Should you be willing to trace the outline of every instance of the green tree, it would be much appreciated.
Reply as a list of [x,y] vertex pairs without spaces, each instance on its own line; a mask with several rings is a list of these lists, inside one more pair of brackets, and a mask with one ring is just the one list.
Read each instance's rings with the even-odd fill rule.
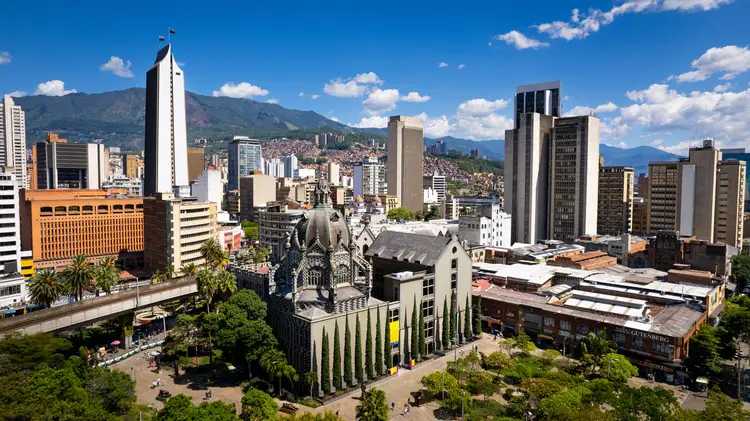
[[22,335],[16,332],[9,332],[0,341],[0,375],[5,375],[9,373],[28,372],[40,366],[60,365],[64,360],[64,354],[70,351],[72,345],[67,339],[55,337],[52,333],[41,333],[33,335]]
[[750,254],[743,252],[732,257],[732,270],[731,279],[737,286],[737,291],[742,292],[748,285],[748,281],[750,281]]
[[[609,403],[614,407],[614,411],[617,419],[625,421],[637,421],[641,420],[658,421],[670,419],[671,417],[679,407],[679,403],[673,392],[661,387],[652,388],[648,387],[633,388],[625,386],[620,391],[616,401]],[[718,419],[716,418],[705,418],[708,419]]]
[[415,213],[407,208],[403,207],[400,207],[389,210],[387,214],[388,219],[397,221],[406,220],[408,221],[415,220]]
[[336,321],[334,331],[333,354],[333,367],[332,372],[333,386],[338,390],[342,389],[342,381],[341,366],[342,362],[341,357],[340,336],[338,323]]
[[281,351],[277,349],[269,349],[261,357],[259,361],[260,366],[269,374],[271,380],[278,379],[279,381],[279,396],[281,393],[281,379],[287,377],[292,382],[297,380],[298,378],[296,371],[286,360],[286,355]]
[[564,386],[548,378],[530,378],[522,381],[520,386],[525,391],[536,398],[541,400],[560,392],[564,390]]
[[197,328],[195,316],[187,314],[181,314],[177,316],[175,325],[166,338],[163,347],[164,354],[169,358],[176,361],[179,357],[183,355],[187,356],[191,346],[196,343],[196,334]]
[[685,365],[693,376],[711,376],[717,374],[721,371],[724,364],[722,359],[719,354],[720,350],[720,344],[719,339],[714,335],[715,329],[708,325],[703,325],[697,333],[689,341],[689,353]]
[[206,308],[207,312],[210,312],[210,306],[214,297],[218,291],[219,285],[218,278],[211,269],[203,269],[198,273],[197,280],[197,287],[198,291],[206,300],[207,304]]
[[[234,273],[227,271],[220,271],[216,277],[216,292],[221,299],[222,300],[226,300],[233,294],[237,293],[237,283],[236,276]],[[218,313],[218,308],[216,310]]]
[[65,288],[54,270],[50,269],[41,269],[35,273],[32,282],[29,283],[29,294],[32,302],[42,307],[48,307],[59,299]]
[[373,344],[372,340],[371,317],[370,311],[368,308],[367,317],[367,322],[365,338],[365,370],[367,375],[369,379],[373,379],[376,377],[375,370],[373,362]]
[[423,309],[419,309],[419,322],[418,326],[419,332],[419,339],[420,361],[422,356],[427,356],[427,349],[425,333],[425,327],[424,314]]
[[206,261],[206,265],[214,270],[224,268],[228,262],[228,255],[222,251],[220,246],[215,238],[210,238],[203,243],[200,248],[201,257]]
[[351,386],[353,383],[353,376],[352,353],[352,340],[350,328],[347,314],[345,321],[346,325],[345,326],[344,349],[344,372],[343,374],[347,387]]
[[414,296],[411,319],[411,323],[410,327],[411,331],[410,342],[410,360],[418,361],[420,360],[419,349],[420,351],[419,342],[418,326],[419,324],[418,320],[417,309],[416,296]]
[[74,257],[73,260],[66,269],[61,273],[64,280],[68,293],[74,297],[78,301],[82,299],[86,289],[91,286],[93,275],[92,265],[88,262],[83,254],[79,254]]
[[705,403],[706,407],[704,411],[699,412],[699,420],[706,420],[739,421],[747,421],[750,417],[750,411],[744,410],[743,401],[738,399],[731,399],[721,392],[717,385],[711,391],[709,399]]
[[388,405],[386,399],[385,393],[381,390],[374,388],[370,388],[364,391],[359,404],[356,408],[356,421],[388,421],[389,417]]
[[511,358],[506,354],[502,352],[497,351],[483,357],[483,361],[484,365],[487,369],[497,370],[501,370],[507,368],[511,366],[513,362]]
[[384,360],[384,345],[383,340],[380,313],[380,309],[378,308],[376,316],[376,322],[375,345],[375,371],[378,376],[382,376],[384,373],[384,369],[385,365]]
[[355,376],[358,382],[364,382],[364,368],[362,350],[362,339],[360,322],[359,318],[359,314],[356,315],[355,334],[355,339],[354,343],[355,347],[354,354],[354,362]]
[[451,298],[450,314],[450,339],[453,344],[456,345],[458,344],[457,329],[457,323],[456,316],[457,318],[456,303],[457,299],[454,291]]
[[[457,329],[457,337],[458,343],[463,343],[464,341],[464,334],[463,329]],[[461,325],[461,313],[457,314],[457,326],[460,327]]]
[[431,205],[428,211],[423,215],[424,221],[428,221],[441,218],[440,217],[440,213],[439,209],[437,205]]
[[385,365],[384,368],[387,375],[392,365],[391,347],[390,324],[388,315],[386,316],[385,325],[385,330],[383,346],[383,361]]
[[469,379],[469,389],[472,394],[476,395],[480,394],[483,395],[485,401],[491,396],[499,392],[502,383],[496,382],[494,378],[488,373],[483,371],[479,371],[472,374]]
[[244,421],[274,421],[278,419],[278,413],[279,407],[272,397],[260,390],[256,389],[251,389],[246,392],[242,399],[242,412],[240,418]]
[[112,289],[119,281],[120,272],[116,264],[116,260],[112,257],[106,257],[99,261],[98,265],[92,268],[92,275],[94,279],[94,285],[96,289],[96,293],[98,296],[100,290],[106,293],[110,293]]
[[180,270],[184,276],[190,276],[190,277],[194,276],[198,273],[198,269],[196,265],[193,263],[189,263],[184,265],[183,265]]
[[253,249],[255,250],[252,255],[252,259],[253,263],[257,264],[260,263],[267,261],[270,254],[269,248],[265,247],[261,247],[257,249]]
[[306,372],[303,376],[303,380],[309,392],[309,396],[312,397],[313,395],[313,389],[315,384],[318,380],[317,372],[313,371],[308,371],[310,372]]
[[448,311],[447,298],[444,298],[443,312],[442,325],[442,347],[444,351],[448,350],[450,348],[451,340],[451,318]]
[[472,326],[470,312],[471,308],[469,304],[469,299],[468,294],[466,298],[464,317],[464,324],[463,333],[464,337],[468,340],[472,335],[472,330],[471,332]]
[[331,373],[330,367],[329,356],[329,341],[324,327],[323,330],[322,336],[321,365],[321,387],[324,394],[329,394],[331,391],[330,373]]
[[628,359],[622,355],[615,353],[610,353],[603,356],[600,370],[605,378],[612,382],[621,383],[627,382],[628,379],[638,375],[638,369],[630,363]]
[[473,326],[474,335],[479,336],[482,331],[482,321],[481,316],[482,318],[481,301],[481,296],[478,296],[477,301],[472,310]]
[[154,421],[196,421],[200,420],[223,421],[235,421],[239,419],[236,415],[232,413],[233,406],[229,404],[221,402],[204,402],[196,406],[191,402],[191,398],[181,394],[169,398],[166,402],[164,406],[157,414]]
[[541,400],[539,408],[540,415],[539,419],[547,421],[578,421],[580,418],[580,413],[584,408],[583,401],[588,398],[591,392],[584,388],[569,389],[552,395],[546,398]]
[[443,389],[447,392],[452,391],[459,390],[460,388],[459,384],[456,378],[450,373],[437,371],[421,378],[421,383],[424,389],[430,394],[437,397],[441,396]]
[[245,234],[245,238],[251,242],[255,242],[259,240],[259,226],[257,222],[242,221],[242,227]]
[[608,340],[606,337],[606,332],[603,330],[597,334],[593,332],[590,332],[580,340],[578,351],[581,357],[581,364],[591,369],[591,373],[595,371],[597,367],[601,367],[601,361],[604,355],[615,352],[617,345],[614,341]]

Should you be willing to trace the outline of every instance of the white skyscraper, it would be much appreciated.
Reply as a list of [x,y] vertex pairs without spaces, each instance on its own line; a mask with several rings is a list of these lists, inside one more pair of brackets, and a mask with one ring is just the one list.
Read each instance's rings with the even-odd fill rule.
[[334,162],[328,162],[328,184],[339,185],[340,183],[339,176],[340,178],[340,165]]
[[377,157],[368,157],[360,164],[353,166],[354,173],[353,180],[353,196],[378,195],[387,193],[386,180],[386,168],[384,163],[379,162]]
[[285,175],[285,166],[284,162],[280,159],[276,158],[277,159],[270,159],[265,161],[264,168],[264,174],[277,178],[284,177]]
[[20,253],[21,249],[20,234],[19,206],[18,185],[11,167],[6,168],[0,167],[0,218],[2,222],[0,226],[0,235],[3,239],[0,248],[0,306],[14,306],[26,300],[27,293],[24,278],[20,273]]
[[3,100],[0,104],[0,167],[7,167],[15,176],[15,180],[20,188],[27,188],[27,182],[25,114],[21,107],[14,104],[13,98],[9,95],[4,95]]
[[293,154],[284,157],[284,177],[292,178],[296,176],[296,172],[298,168],[298,158]]
[[159,51],[154,65],[147,71],[146,91],[144,187],[144,196],[150,196],[156,193],[173,193],[178,197],[190,196],[188,172],[184,74],[177,64],[171,50],[171,43]]

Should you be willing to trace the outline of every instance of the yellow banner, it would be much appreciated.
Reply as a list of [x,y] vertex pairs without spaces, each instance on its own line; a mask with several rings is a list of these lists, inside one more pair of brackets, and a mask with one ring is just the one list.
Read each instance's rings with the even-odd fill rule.
[[396,343],[398,343],[400,339],[400,325],[398,320],[396,321],[390,322],[389,326],[390,330],[390,333],[389,331],[390,336],[391,344]]

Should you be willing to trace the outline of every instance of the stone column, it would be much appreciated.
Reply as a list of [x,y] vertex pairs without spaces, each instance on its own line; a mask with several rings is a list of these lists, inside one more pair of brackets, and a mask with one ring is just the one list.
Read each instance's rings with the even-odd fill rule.
[[126,350],[132,348],[132,339],[134,331],[133,322],[135,313],[128,313],[123,315],[118,318],[120,326],[120,347]]

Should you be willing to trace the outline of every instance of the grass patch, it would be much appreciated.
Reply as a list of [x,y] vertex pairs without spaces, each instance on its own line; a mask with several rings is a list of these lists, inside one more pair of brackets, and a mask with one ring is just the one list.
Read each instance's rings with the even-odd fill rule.
[[516,385],[525,380],[531,378],[544,376],[551,368],[550,366],[546,365],[543,359],[532,355],[520,355],[513,358],[514,364],[510,367],[504,369],[499,372],[504,376],[504,382],[510,384]]
[[308,396],[300,399],[295,403],[306,406],[310,408],[316,408],[322,405],[319,402],[312,398]]
[[481,421],[501,418],[506,415],[507,409],[503,404],[495,400],[490,399],[488,400],[474,400],[466,417],[468,421]]

